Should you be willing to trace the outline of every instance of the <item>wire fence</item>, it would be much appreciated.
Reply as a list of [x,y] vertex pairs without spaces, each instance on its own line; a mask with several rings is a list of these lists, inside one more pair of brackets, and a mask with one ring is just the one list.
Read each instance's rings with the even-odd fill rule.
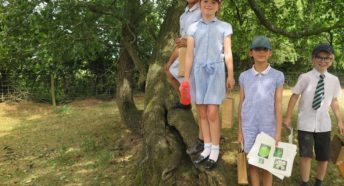
[[[92,75],[80,79],[61,77],[55,78],[55,89],[56,99],[58,103],[67,102],[76,99],[94,97],[104,99],[110,99],[115,97],[116,87],[116,78],[111,76],[102,75],[98,76]],[[8,75],[0,74],[0,102],[9,101],[21,101],[28,100],[51,103],[51,83],[50,76],[46,75],[37,75],[35,76],[31,74],[26,76],[20,75]],[[285,73],[285,88],[290,88],[294,86],[300,73]],[[344,87],[344,73],[332,73],[339,78],[342,87]]]
[[[92,74],[81,78],[76,78],[72,76],[67,77],[67,76],[56,77],[52,80],[54,80],[56,100],[59,103],[67,102],[76,99],[90,97],[94,97],[104,99],[109,99],[115,96],[116,83],[115,85],[116,78],[112,76],[108,76],[107,74],[97,75]],[[14,74],[0,74],[0,102],[9,101],[20,101],[29,100],[41,102],[46,102],[51,103],[52,100],[51,95],[51,76],[49,75],[40,74],[36,75],[32,74],[22,74],[18,75]]]

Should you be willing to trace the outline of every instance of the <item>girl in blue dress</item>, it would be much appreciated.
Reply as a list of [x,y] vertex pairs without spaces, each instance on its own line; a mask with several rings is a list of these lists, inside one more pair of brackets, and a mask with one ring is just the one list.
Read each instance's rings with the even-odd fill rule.
[[[190,84],[191,101],[196,104],[197,109],[199,116],[201,129],[203,133],[204,143],[204,149],[194,163],[198,164],[205,161],[205,169],[211,169],[216,166],[219,154],[220,131],[219,106],[224,100],[226,92],[226,85],[231,89],[234,87],[233,64],[231,45],[232,26],[228,23],[221,21],[216,18],[216,13],[219,11],[221,0],[200,0],[200,4],[202,19],[190,25],[187,34],[187,49],[185,69],[185,81]],[[228,76],[226,81],[225,66],[227,67]]]
[[[193,23],[201,19],[201,12],[199,6],[199,0],[185,0],[187,4],[183,13],[180,17],[179,22],[180,32],[180,37],[176,38],[176,46],[171,55],[167,63],[164,67],[164,69],[171,84],[177,91],[177,92],[180,97],[179,88],[180,84],[185,78],[179,75],[179,53],[181,48],[185,48],[187,43],[187,39],[186,34],[189,26]],[[196,154],[202,151],[204,145],[203,136],[200,126],[199,131],[198,139],[194,143],[194,144],[189,147],[186,152],[191,155]],[[183,105],[178,101],[172,108],[187,109],[187,110],[191,109],[191,104],[187,105]]]
[[[281,137],[282,115],[282,96],[284,80],[284,76],[282,72],[275,69],[269,65],[268,60],[272,54],[272,47],[267,37],[263,36],[256,36],[253,40],[250,46],[250,51],[249,53],[254,62],[252,68],[241,73],[239,78],[240,90],[240,100],[238,112],[239,113],[238,122],[238,141],[243,144],[245,153],[249,152],[254,144],[257,136],[261,131],[275,138],[276,144],[280,141]],[[249,172],[252,186],[260,186],[260,179],[261,177],[265,186],[272,185],[272,174],[266,170],[250,165]],[[262,176],[258,175],[261,171]]]

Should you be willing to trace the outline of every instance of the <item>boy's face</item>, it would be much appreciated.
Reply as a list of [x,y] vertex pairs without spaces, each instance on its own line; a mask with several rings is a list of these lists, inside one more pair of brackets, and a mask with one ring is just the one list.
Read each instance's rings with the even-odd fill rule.
[[271,57],[272,53],[272,51],[266,48],[255,48],[251,50],[250,51],[249,53],[250,57],[253,57],[255,63],[267,63],[269,58]]
[[312,61],[313,65],[314,68],[321,73],[325,72],[332,64],[333,60],[333,55],[330,54],[326,52],[319,52],[319,53],[312,57]]

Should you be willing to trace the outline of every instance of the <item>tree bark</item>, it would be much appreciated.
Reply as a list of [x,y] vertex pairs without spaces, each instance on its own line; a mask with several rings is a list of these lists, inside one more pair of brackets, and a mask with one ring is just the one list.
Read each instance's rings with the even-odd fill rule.
[[134,132],[138,134],[141,133],[141,120],[142,112],[138,110],[134,102],[133,97],[133,84],[132,80],[133,72],[133,63],[126,49],[122,48],[120,54],[119,62],[118,67],[117,81],[116,94],[116,103],[119,110],[122,122]]
[[56,101],[55,90],[55,76],[52,72],[50,75],[50,88],[51,94],[52,104],[55,108],[56,105]]
[[141,76],[145,70],[141,68],[144,66],[139,59],[137,53],[135,49],[130,42],[130,38],[132,38],[134,33],[133,34],[129,27],[129,24],[138,24],[133,20],[134,18],[130,15],[135,14],[136,8],[140,3],[136,0],[129,0],[124,4],[127,20],[122,20],[122,33],[120,42],[122,47],[120,51],[117,79],[116,86],[116,101],[120,114],[123,123],[136,134],[141,134],[142,122],[142,111],[138,110],[133,99],[133,89],[134,85],[133,80],[133,71],[135,68],[135,61],[137,64],[142,66],[138,67],[140,74],[140,78],[146,78]]

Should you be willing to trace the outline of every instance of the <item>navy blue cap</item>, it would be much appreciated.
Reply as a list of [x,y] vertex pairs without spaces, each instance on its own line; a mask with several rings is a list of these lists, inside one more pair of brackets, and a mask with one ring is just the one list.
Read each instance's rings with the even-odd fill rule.
[[271,50],[272,48],[271,44],[269,40],[266,36],[256,36],[252,41],[251,46],[250,44],[250,49],[261,48],[266,48]]
[[312,52],[312,56],[314,56],[321,52],[326,52],[330,54],[334,54],[334,51],[332,47],[328,44],[320,44],[318,45],[314,48]]

